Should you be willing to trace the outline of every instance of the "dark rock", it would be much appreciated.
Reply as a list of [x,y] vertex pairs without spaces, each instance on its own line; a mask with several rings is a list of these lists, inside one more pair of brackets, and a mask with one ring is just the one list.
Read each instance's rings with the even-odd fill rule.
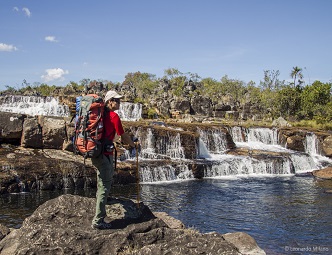
[[230,105],[229,105],[218,104],[214,106],[215,111],[231,111],[231,109],[232,109]]
[[42,150],[38,149],[22,148],[9,148],[5,149],[3,147],[0,151],[0,160],[1,164],[0,173],[0,193],[10,193],[24,191],[30,191],[34,189],[48,190],[68,188],[92,188],[96,187],[96,177],[95,170],[91,163],[91,160],[86,160],[85,166],[83,163],[83,157],[75,155],[71,152],[58,150],[46,149]]
[[16,141],[17,143],[20,141],[22,134],[22,128],[25,115],[10,113],[5,112],[1,112],[0,117],[0,141]]
[[304,152],[305,150],[304,140],[305,138],[301,136],[297,135],[295,135],[287,138],[287,142],[286,147],[289,149]]
[[156,217],[143,203],[138,204],[130,200],[110,199],[106,206],[107,216],[105,220],[112,223],[113,228],[108,230],[95,230],[91,228],[91,221],[94,214],[95,204],[95,199],[71,195],[62,195],[57,198],[50,200],[39,206],[31,216],[25,219],[21,228],[13,230],[0,241],[0,250],[2,255],[29,254],[140,254],[149,254],[153,255],[160,254],[266,254],[257,245],[251,237],[243,233],[236,233],[224,236],[218,233],[202,234],[192,229],[185,229],[179,222],[164,214],[156,213]]
[[191,106],[193,110],[194,115],[195,114],[207,116],[211,116],[212,114],[212,104],[211,99],[203,96],[197,95],[191,99]]
[[186,114],[190,114],[191,112],[191,105],[189,100],[185,99],[180,99],[180,100],[175,102],[174,106],[174,110],[177,110],[181,112],[182,113]]

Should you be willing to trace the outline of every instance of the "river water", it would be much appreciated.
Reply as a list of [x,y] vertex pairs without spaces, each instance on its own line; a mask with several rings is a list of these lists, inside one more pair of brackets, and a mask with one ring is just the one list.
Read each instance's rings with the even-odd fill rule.
[[[311,177],[300,177],[292,175],[284,176],[243,176],[182,181],[178,182],[162,182],[151,184],[142,184],[140,198],[153,211],[163,211],[180,220],[187,226],[198,230],[203,233],[214,231],[224,233],[242,231],[251,235],[268,254],[306,254],[305,252],[295,253],[288,252],[287,249],[314,249],[318,247],[323,252],[312,252],[307,254],[332,254],[332,216],[331,212],[332,206],[332,194],[324,192],[332,187],[332,182],[315,179]],[[25,193],[4,195],[0,196],[0,205],[1,209],[0,222],[9,227],[19,228],[23,221],[27,217],[42,203],[64,193],[59,191],[42,191],[35,193]],[[114,196],[126,198],[137,198],[135,186],[113,187],[112,192]],[[76,194],[91,197],[95,195],[95,190],[73,191],[66,189],[66,193]]]

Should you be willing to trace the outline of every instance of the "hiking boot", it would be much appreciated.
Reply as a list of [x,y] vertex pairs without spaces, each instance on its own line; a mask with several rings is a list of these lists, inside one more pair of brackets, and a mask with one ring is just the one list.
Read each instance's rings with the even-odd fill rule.
[[91,226],[92,228],[102,230],[107,229],[111,229],[112,226],[111,223],[107,223],[103,221],[103,222],[96,224],[92,224]]

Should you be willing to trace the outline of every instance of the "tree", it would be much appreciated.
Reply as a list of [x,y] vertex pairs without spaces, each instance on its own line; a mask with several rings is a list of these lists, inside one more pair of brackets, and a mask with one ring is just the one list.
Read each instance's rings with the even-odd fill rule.
[[279,88],[280,86],[284,85],[284,81],[280,81],[278,78],[280,74],[280,71],[278,70],[264,70],[264,81],[260,81],[260,86],[264,89],[275,90]]
[[332,83],[323,83],[319,81],[315,81],[313,84],[305,87],[301,95],[301,107],[302,113],[304,118],[312,119],[318,118],[320,119],[325,118],[329,118],[332,116],[326,116],[331,112],[328,108],[331,102],[331,89]]
[[227,75],[226,75],[221,78],[221,87],[222,91],[225,91],[225,94],[230,95],[233,99],[235,102],[239,102],[242,96],[245,92],[244,82],[234,79],[229,79]]
[[222,95],[221,90],[220,92],[221,84],[221,83],[216,80],[212,78],[203,78],[201,82],[202,86],[201,91],[202,94],[211,98],[213,102],[214,101],[218,101]]
[[130,86],[129,87],[138,99],[140,101],[146,99],[148,99],[151,94],[155,88],[156,88],[157,84],[155,77],[155,75],[147,73],[142,73],[138,71],[139,72],[132,73],[128,73],[125,77],[125,81],[121,84],[126,85]]
[[298,116],[299,114],[301,102],[301,89],[292,87],[289,85],[285,85],[279,90],[278,90],[275,98],[276,112],[280,115],[278,116],[291,117]]
[[297,66],[295,66],[295,68],[294,66],[290,75],[292,79],[293,78],[294,79],[293,86],[296,87],[296,79],[298,83],[298,87],[299,86],[304,82],[303,79],[302,68],[301,68]]

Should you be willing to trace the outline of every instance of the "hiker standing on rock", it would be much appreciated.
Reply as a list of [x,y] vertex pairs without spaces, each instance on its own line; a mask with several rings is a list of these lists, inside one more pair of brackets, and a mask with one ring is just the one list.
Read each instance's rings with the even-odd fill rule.
[[98,229],[107,229],[111,228],[111,224],[104,221],[104,219],[106,216],[106,211],[105,207],[110,190],[113,176],[114,172],[113,161],[113,151],[114,147],[113,142],[115,135],[121,136],[121,141],[126,144],[127,144],[133,148],[135,148],[135,143],[133,142],[128,134],[124,132],[121,121],[117,113],[113,111],[120,109],[120,99],[123,97],[115,91],[110,90],[106,94],[104,99],[105,105],[105,109],[103,118],[104,132],[103,139],[105,143],[104,154],[96,158],[92,158],[92,163],[97,169],[97,181],[96,204],[96,208],[95,215],[92,221],[92,227]]

